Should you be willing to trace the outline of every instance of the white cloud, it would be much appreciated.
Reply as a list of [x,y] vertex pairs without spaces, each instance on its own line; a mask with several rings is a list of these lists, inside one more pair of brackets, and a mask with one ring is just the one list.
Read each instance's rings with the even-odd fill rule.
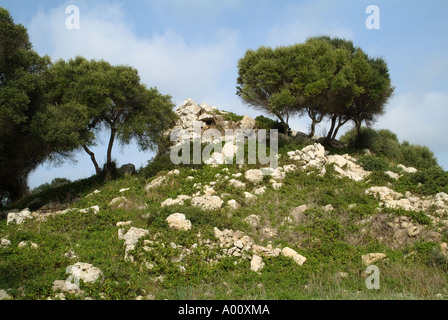
[[120,4],[101,6],[86,6],[80,7],[80,15],[81,21],[79,30],[68,30],[65,26],[65,20],[68,16],[65,12],[65,6],[61,6],[47,12],[40,12],[32,19],[29,29],[31,40],[40,54],[48,54],[54,59],[62,58],[67,59],[80,55],[90,59],[104,59],[114,64],[129,64],[137,69],[143,81],[149,86],[157,86],[162,93],[171,94],[178,103],[189,97],[201,100],[204,94],[216,93],[220,91],[219,85],[227,70],[236,64],[238,51],[237,49],[238,35],[235,31],[219,30],[213,36],[213,40],[206,43],[193,43],[181,36],[173,30],[166,30],[161,34],[148,30],[148,35],[144,38],[138,38],[132,30],[132,23],[126,20],[120,9]]

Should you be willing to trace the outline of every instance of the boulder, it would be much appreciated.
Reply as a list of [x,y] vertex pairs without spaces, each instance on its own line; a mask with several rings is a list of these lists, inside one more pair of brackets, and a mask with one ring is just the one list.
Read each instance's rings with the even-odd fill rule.
[[407,167],[401,164],[400,163],[397,167],[403,170],[404,172],[409,173],[416,173],[418,170],[415,168],[411,167]]
[[73,275],[74,277],[83,281],[87,283],[92,283],[96,282],[99,278],[103,276],[103,275],[102,271],[98,268],[90,264],[81,262],[77,262],[72,266],[68,268],[69,273]]
[[301,266],[307,259],[307,258],[299,254],[294,250],[288,247],[286,247],[282,249],[282,255],[286,257],[291,257],[297,264]]
[[227,201],[227,205],[233,210],[235,210],[241,207],[240,206],[240,205],[236,200],[232,199]]
[[0,292],[0,300],[8,300],[13,298],[5,291],[5,290],[1,289]]
[[253,255],[251,262],[251,264],[250,268],[252,271],[257,272],[261,271],[265,265],[263,262],[261,257],[257,255]]
[[[125,241],[124,246],[125,244],[125,260],[129,260],[132,261],[134,260],[132,256],[128,255],[128,252],[134,249],[139,239],[149,234],[149,230],[139,228],[131,227],[126,234],[124,234],[123,238]],[[119,232],[119,236],[120,238],[120,234]]]
[[194,206],[199,207],[205,210],[216,210],[222,207],[223,203],[224,203],[222,199],[218,196],[204,195],[205,196],[200,196],[192,198],[191,203]]
[[0,242],[0,248],[4,247],[8,247],[11,246],[12,242],[11,244],[11,241],[5,238],[2,238]]
[[245,172],[245,178],[249,181],[255,184],[256,184],[260,183],[263,179],[263,175],[260,169],[252,169]]
[[243,119],[240,122],[240,128],[243,130],[249,130],[254,129],[254,128],[256,124],[255,120],[249,116],[248,115],[244,115]]
[[184,201],[186,200],[190,200],[191,198],[191,196],[184,195],[180,195],[175,199],[169,198],[162,202],[161,205],[162,207],[176,205],[184,205]]
[[167,224],[168,222],[169,227],[178,230],[186,230],[184,231],[190,230],[192,226],[190,220],[187,220],[184,214],[179,213],[175,213],[166,218]]
[[27,208],[23,210],[22,210],[19,212],[12,212],[8,213],[7,218],[7,225],[8,225],[13,222],[19,225],[25,222],[26,220],[31,219],[33,218],[29,209]]

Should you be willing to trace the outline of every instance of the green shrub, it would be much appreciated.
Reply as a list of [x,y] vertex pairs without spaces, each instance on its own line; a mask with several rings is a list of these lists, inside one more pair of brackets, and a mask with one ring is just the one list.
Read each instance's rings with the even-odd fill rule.
[[413,145],[409,144],[406,140],[402,145],[403,160],[403,164],[409,166],[413,166],[419,168],[429,168],[438,166],[436,158],[435,159],[434,154],[427,146]]
[[340,141],[347,144],[350,148],[359,149],[370,149],[377,137],[377,133],[373,128],[362,127],[359,136],[357,133],[356,129],[354,128],[348,131],[342,136],[341,135]]
[[171,171],[175,166],[172,162],[170,158],[170,154],[166,154],[164,155],[159,155],[153,158],[152,160],[148,161],[148,165],[145,167],[140,169],[140,174],[144,176],[142,177],[149,178],[156,176],[159,172],[164,171]]
[[261,115],[255,118],[256,124],[260,129],[264,129],[268,130],[273,129],[277,129],[279,133],[287,134],[286,133],[286,132],[290,133],[290,131],[291,131],[289,127],[287,128],[284,124],[277,120],[273,120],[263,116]]
[[448,172],[443,170],[439,167],[431,167],[433,168],[424,169],[412,174],[406,174],[401,177],[396,183],[396,189],[401,192],[409,191],[421,193],[425,195],[434,195],[440,192],[448,193]]
[[372,171],[384,171],[388,170],[390,166],[389,165],[385,158],[380,157],[370,156],[364,156],[358,160],[358,162],[365,170]]
[[420,169],[438,166],[437,161],[432,152],[427,147],[418,145],[412,145],[408,142],[400,143],[396,134],[387,129],[377,130],[370,128],[362,127],[359,136],[354,128],[346,133],[339,139],[344,143],[347,143],[350,148],[359,149],[368,149],[377,156],[382,156],[393,162],[401,163],[407,166],[412,166]]
[[229,121],[237,122],[242,120],[245,117],[236,114],[232,112],[226,111],[217,111],[218,114],[222,116],[224,120]]

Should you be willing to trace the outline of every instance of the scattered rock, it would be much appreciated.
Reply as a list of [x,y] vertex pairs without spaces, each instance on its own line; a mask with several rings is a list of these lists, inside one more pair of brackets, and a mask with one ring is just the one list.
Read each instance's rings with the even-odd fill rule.
[[180,173],[181,172],[177,169],[175,169],[167,173],[168,176],[173,175],[179,175]]
[[37,244],[30,241],[22,241],[18,244],[18,248],[21,248],[30,247],[34,249],[37,249],[39,246]]
[[62,256],[66,257],[70,259],[73,259],[78,258],[78,257],[73,250],[70,249],[70,250]]
[[2,238],[0,242],[0,248],[5,247],[11,246],[12,242],[11,244],[11,241],[5,238]]
[[97,214],[100,210],[99,206],[95,205],[97,206],[94,206],[87,208],[79,210],[79,213],[86,214],[84,213],[93,212],[95,214]]
[[205,195],[205,196],[194,197],[191,201],[191,205],[202,208],[204,210],[216,210],[222,207],[223,203],[224,203],[222,199],[218,196]]
[[395,180],[398,180],[400,176],[397,174],[391,171],[386,171],[385,174],[391,178]]
[[265,265],[263,262],[261,257],[257,255],[253,255],[251,262],[251,264],[250,269],[255,272],[258,272],[262,270]]
[[122,196],[123,197],[119,197],[115,198],[109,202],[109,206],[114,210],[122,209],[127,211],[132,209],[135,207],[134,203],[127,199],[126,197]]
[[254,214],[250,215],[243,220],[245,222],[252,226],[254,228],[258,228],[260,223],[260,217],[257,215]]
[[98,268],[90,264],[81,262],[77,262],[70,268],[68,268],[69,273],[73,275],[75,277],[87,283],[92,283],[96,282],[99,278],[103,276],[103,275],[102,271]]
[[7,293],[5,290],[1,289],[0,292],[0,300],[9,300],[13,298],[8,294]]
[[145,186],[145,191],[147,191],[147,192],[152,189],[158,188],[159,187],[165,182],[166,178],[166,176],[161,176],[155,179]]
[[96,194],[100,193],[100,191],[98,190],[94,190],[94,191],[86,196],[86,197],[90,197]]
[[263,175],[260,169],[252,169],[247,171],[246,170],[245,177],[246,179],[251,182],[255,184],[256,184],[260,183],[263,179]]
[[407,167],[401,164],[400,163],[397,167],[403,170],[404,172],[409,173],[416,173],[418,170],[412,167]]
[[378,200],[385,201],[396,200],[402,197],[404,195],[402,194],[394,191],[386,187],[372,187],[366,190],[366,194],[370,195],[374,195]]
[[282,186],[284,184],[277,182],[272,182],[271,184],[273,189],[275,190],[279,190]]
[[241,207],[236,200],[232,199],[227,201],[227,205],[233,210],[235,210]]
[[346,278],[350,275],[346,272],[339,272],[336,274],[336,278],[341,279]]
[[7,218],[7,225],[8,225],[13,222],[19,225],[25,222],[26,220],[34,218],[33,217],[29,209],[27,208],[23,210],[22,210],[19,212],[12,212],[8,213]]
[[307,259],[303,256],[299,254],[294,250],[288,247],[286,247],[282,249],[282,255],[286,257],[291,257],[297,264],[301,266]]
[[407,228],[407,233],[409,237],[414,237],[418,235],[419,233],[420,235],[421,229],[419,227],[415,226],[411,226]]
[[303,205],[296,207],[291,210],[290,214],[295,222],[297,223],[301,221],[303,217],[304,212],[308,209],[308,206],[306,205]]
[[166,218],[166,220],[168,223],[170,228],[172,228],[178,230],[186,230],[184,231],[190,230],[192,226],[190,220],[187,220],[184,214],[179,213],[175,213]]
[[372,253],[364,255],[360,258],[362,259],[362,263],[367,266],[372,264],[378,261],[382,260],[386,258],[386,254],[382,253]]
[[292,165],[284,165],[283,168],[286,173],[293,172],[297,170],[297,166],[294,164],[290,164]]
[[244,189],[246,188],[246,184],[240,181],[235,179],[231,179],[230,181],[229,179],[229,184],[233,187],[239,189]]
[[128,256],[128,252],[134,249],[136,244],[140,238],[145,236],[150,233],[149,232],[148,230],[139,228],[131,227],[128,232],[124,234],[123,238],[125,241],[124,246],[125,244],[125,260],[127,260],[134,261],[134,260],[133,256],[129,255]]
[[161,204],[162,207],[176,205],[184,205],[184,201],[186,200],[190,200],[191,198],[191,196],[184,195],[180,195],[175,199],[169,198],[167,199],[163,202]]
[[280,248],[274,248],[273,250],[272,246],[268,245],[267,247],[259,246],[261,245],[254,245],[256,244],[252,245],[252,250],[255,254],[266,257],[275,257],[279,256],[282,251]]
[[[62,280],[56,280],[53,282],[52,289],[55,293],[56,292],[60,291],[72,294],[82,294],[83,292],[84,291],[80,290],[78,284],[69,282],[70,281]],[[62,296],[57,295],[59,296],[55,297],[58,298],[62,300]],[[64,298],[65,300],[65,296],[64,294]]]
[[243,119],[240,122],[240,128],[244,130],[247,130],[254,129],[255,125],[255,120],[247,115],[244,115]]
[[261,195],[265,193],[266,191],[266,186],[262,186],[264,187],[261,187],[257,189],[256,189],[253,191],[255,195]]

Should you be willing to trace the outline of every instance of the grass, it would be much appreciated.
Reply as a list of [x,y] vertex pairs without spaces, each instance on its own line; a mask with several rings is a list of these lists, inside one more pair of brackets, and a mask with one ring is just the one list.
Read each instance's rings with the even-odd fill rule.
[[[415,238],[398,248],[393,246],[373,229],[367,234],[363,233],[362,221],[382,215],[392,218],[407,215],[417,224],[436,230],[425,213],[394,210],[378,213],[378,200],[364,193],[369,186],[390,184],[394,187],[400,184],[381,176],[382,170],[375,170],[369,178],[361,182],[338,177],[331,166],[327,166],[327,174],[323,177],[307,171],[296,171],[287,175],[280,190],[274,190],[267,184],[267,192],[253,203],[245,203],[243,192],[257,188],[243,177],[237,179],[246,183],[247,189],[241,190],[230,187],[223,178],[245,170],[252,166],[206,166],[192,170],[186,166],[178,167],[181,174],[169,176],[165,185],[146,193],[144,186],[156,177],[168,173],[159,161],[148,170],[141,169],[139,174],[101,183],[94,178],[79,181],[24,199],[9,209],[21,209],[38,197],[42,202],[71,200],[70,207],[83,208],[97,205],[101,208],[98,214],[75,211],[50,218],[46,221],[30,220],[19,226],[6,224],[6,219],[0,220],[0,238],[6,237],[12,242],[12,246],[0,248],[0,289],[6,289],[16,299],[46,299],[54,296],[52,285],[54,281],[67,279],[66,268],[78,261],[90,263],[104,271],[104,280],[93,284],[81,283],[83,295],[66,294],[67,299],[134,299],[138,296],[152,295],[156,299],[429,299],[435,299],[438,293],[447,298],[447,257],[440,252],[440,244]],[[223,248],[219,247],[213,231],[213,227],[242,231],[260,245],[289,246],[308,259],[303,266],[298,266],[292,259],[281,256],[263,259],[265,266],[259,274],[250,270],[251,253],[246,258],[223,256]],[[184,206],[161,207],[160,203],[169,197],[174,198],[182,194],[190,195],[198,190],[194,184],[209,185],[212,181],[217,194],[229,193],[228,199],[235,199],[242,207],[233,211],[224,208],[214,211],[207,211],[191,206],[187,200]],[[118,228],[116,222],[132,220],[131,226],[149,230],[149,234],[141,238],[133,250],[134,262],[125,261],[123,240],[118,239]],[[360,256],[371,252],[385,252],[388,258],[375,263],[381,270],[381,290],[368,290],[365,284],[364,267]],[[169,228],[165,220],[168,215],[183,212],[192,223],[192,229],[187,231],[175,231]],[[117,196],[124,196],[134,203],[146,207],[112,210],[108,203]],[[294,208],[305,204],[308,208],[296,223],[285,222]],[[254,228],[243,220],[253,214],[260,216],[260,227]],[[282,153],[303,147],[298,140],[281,146]],[[38,248],[17,248],[20,241],[29,241],[38,244]],[[382,160],[368,158],[367,165],[384,168]],[[263,228],[276,229],[277,236],[265,235]],[[78,258],[72,259],[63,255],[73,250]],[[145,240],[152,242],[150,251],[145,250]],[[326,211],[323,207],[332,204],[333,211]],[[101,192],[87,197],[95,188]],[[123,188],[131,188],[123,194],[118,191]],[[289,164],[285,156],[281,164]],[[348,277],[337,276],[344,271]],[[154,166],[162,166],[160,172]]]

